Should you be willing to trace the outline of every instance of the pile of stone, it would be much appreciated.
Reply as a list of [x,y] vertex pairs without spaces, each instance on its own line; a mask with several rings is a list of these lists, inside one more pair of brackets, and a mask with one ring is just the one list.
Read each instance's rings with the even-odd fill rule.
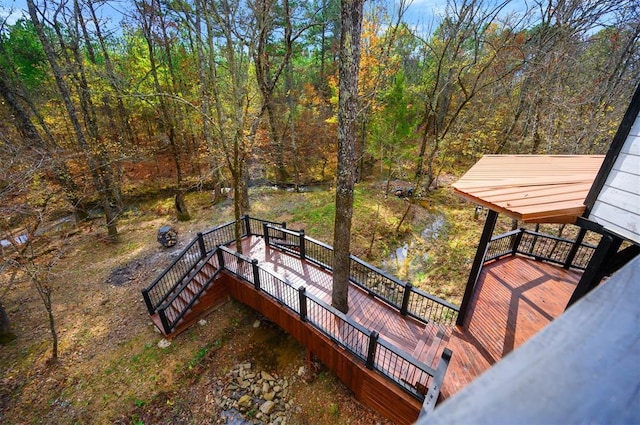
[[280,378],[267,372],[253,370],[251,363],[242,363],[231,370],[222,378],[217,381],[214,395],[218,407],[223,413],[221,417],[233,418],[233,412],[237,412],[242,415],[246,423],[273,425],[286,425],[288,417],[293,404],[288,400],[289,388],[288,378]]

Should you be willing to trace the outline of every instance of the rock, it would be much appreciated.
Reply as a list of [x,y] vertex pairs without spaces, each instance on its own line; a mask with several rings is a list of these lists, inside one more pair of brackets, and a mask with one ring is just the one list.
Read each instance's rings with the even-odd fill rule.
[[255,320],[253,324],[253,328],[259,328],[260,326],[260,320]]
[[277,385],[273,387],[273,391],[276,393],[278,393],[283,390],[282,389],[279,385]]
[[243,395],[238,401],[238,406],[244,408],[250,408],[252,404],[252,400],[250,396],[248,395]]
[[198,324],[201,326],[205,326],[207,323],[208,322],[204,319],[202,319],[198,321]]
[[269,400],[264,402],[264,403],[260,405],[259,409],[262,413],[266,415],[271,414],[271,413],[275,407],[275,403]]
[[268,401],[272,401],[275,397],[275,393],[273,392],[266,392],[268,393],[263,393],[263,396],[264,400]]
[[251,363],[250,362],[246,362],[239,365],[239,369],[251,369],[252,367]]
[[298,376],[304,376],[306,372],[306,370],[305,366],[300,366],[300,368],[298,370]]
[[271,388],[271,387],[268,382],[263,382],[262,387],[262,393],[268,393]]
[[171,344],[171,342],[166,339],[162,338],[158,343],[157,346],[162,349],[168,348]]
[[266,380],[267,381],[273,381],[275,380],[273,376],[267,372],[263,371],[261,371],[261,375],[262,379]]

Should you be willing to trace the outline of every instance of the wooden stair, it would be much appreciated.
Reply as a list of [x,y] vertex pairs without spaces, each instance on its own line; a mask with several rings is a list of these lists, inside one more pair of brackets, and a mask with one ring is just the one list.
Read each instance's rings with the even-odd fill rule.
[[[151,316],[152,321],[164,336],[170,339],[176,336],[188,328],[203,316],[207,314],[228,300],[228,296],[223,285],[216,285],[213,282],[200,296],[168,335],[166,332],[165,334],[158,311]],[[192,276],[188,276],[185,280],[190,280],[188,284],[167,308],[165,311],[167,317],[172,318],[178,316],[181,312],[212,277],[217,270],[212,264],[208,263],[203,266],[199,272]],[[173,297],[176,291],[174,291],[168,298]]]
[[424,337],[421,337],[412,355],[425,364],[435,369],[437,368],[442,352],[447,346],[452,330],[442,325],[430,324],[425,327]]

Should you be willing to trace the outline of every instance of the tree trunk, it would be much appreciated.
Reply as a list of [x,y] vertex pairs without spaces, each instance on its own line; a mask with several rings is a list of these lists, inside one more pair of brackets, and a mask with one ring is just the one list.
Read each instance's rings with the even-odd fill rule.
[[11,330],[9,318],[4,307],[0,301],[0,345],[4,345],[14,340],[16,336]]
[[350,238],[353,209],[354,188],[356,168],[355,155],[357,127],[358,96],[358,77],[360,53],[360,37],[362,28],[363,6],[364,0],[342,0],[341,5],[341,18],[342,26],[341,30],[339,84],[338,129],[338,160],[335,215],[334,228],[334,263],[332,301],[332,306],[345,314],[348,310],[348,293],[350,266]]

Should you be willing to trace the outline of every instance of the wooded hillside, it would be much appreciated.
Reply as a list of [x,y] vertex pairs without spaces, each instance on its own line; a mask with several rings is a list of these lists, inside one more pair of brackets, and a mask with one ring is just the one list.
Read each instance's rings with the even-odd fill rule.
[[[31,217],[46,204],[84,216],[90,208],[102,208],[110,237],[118,237],[117,218],[124,208],[123,197],[149,190],[168,189],[174,194],[177,218],[189,219],[189,207],[184,201],[185,190],[207,187],[220,197],[223,186],[234,189],[244,211],[248,206],[247,185],[270,182],[296,185],[333,180],[336,164],[337,59],[340,29],[340,9],[338,0],[286,1],[141,0],[123,4],[116,14],[108,3],[93,0],[53,1],[28,0],[22,20],[6,19],[0,25],[1,173],[3,232]],[[469,166],[483,153],[604,153],[639,77],[640,8],[637,2],[605,0],[573,1],[539,0],[525,6],[484,0],[452,0],[431,25],[408,25],[404,1],[391,10],[383,2],[366,3],[361,46],[357,143],[358,179],[374,176],[412,181],[419,188],[429,188],[443,169]]]

